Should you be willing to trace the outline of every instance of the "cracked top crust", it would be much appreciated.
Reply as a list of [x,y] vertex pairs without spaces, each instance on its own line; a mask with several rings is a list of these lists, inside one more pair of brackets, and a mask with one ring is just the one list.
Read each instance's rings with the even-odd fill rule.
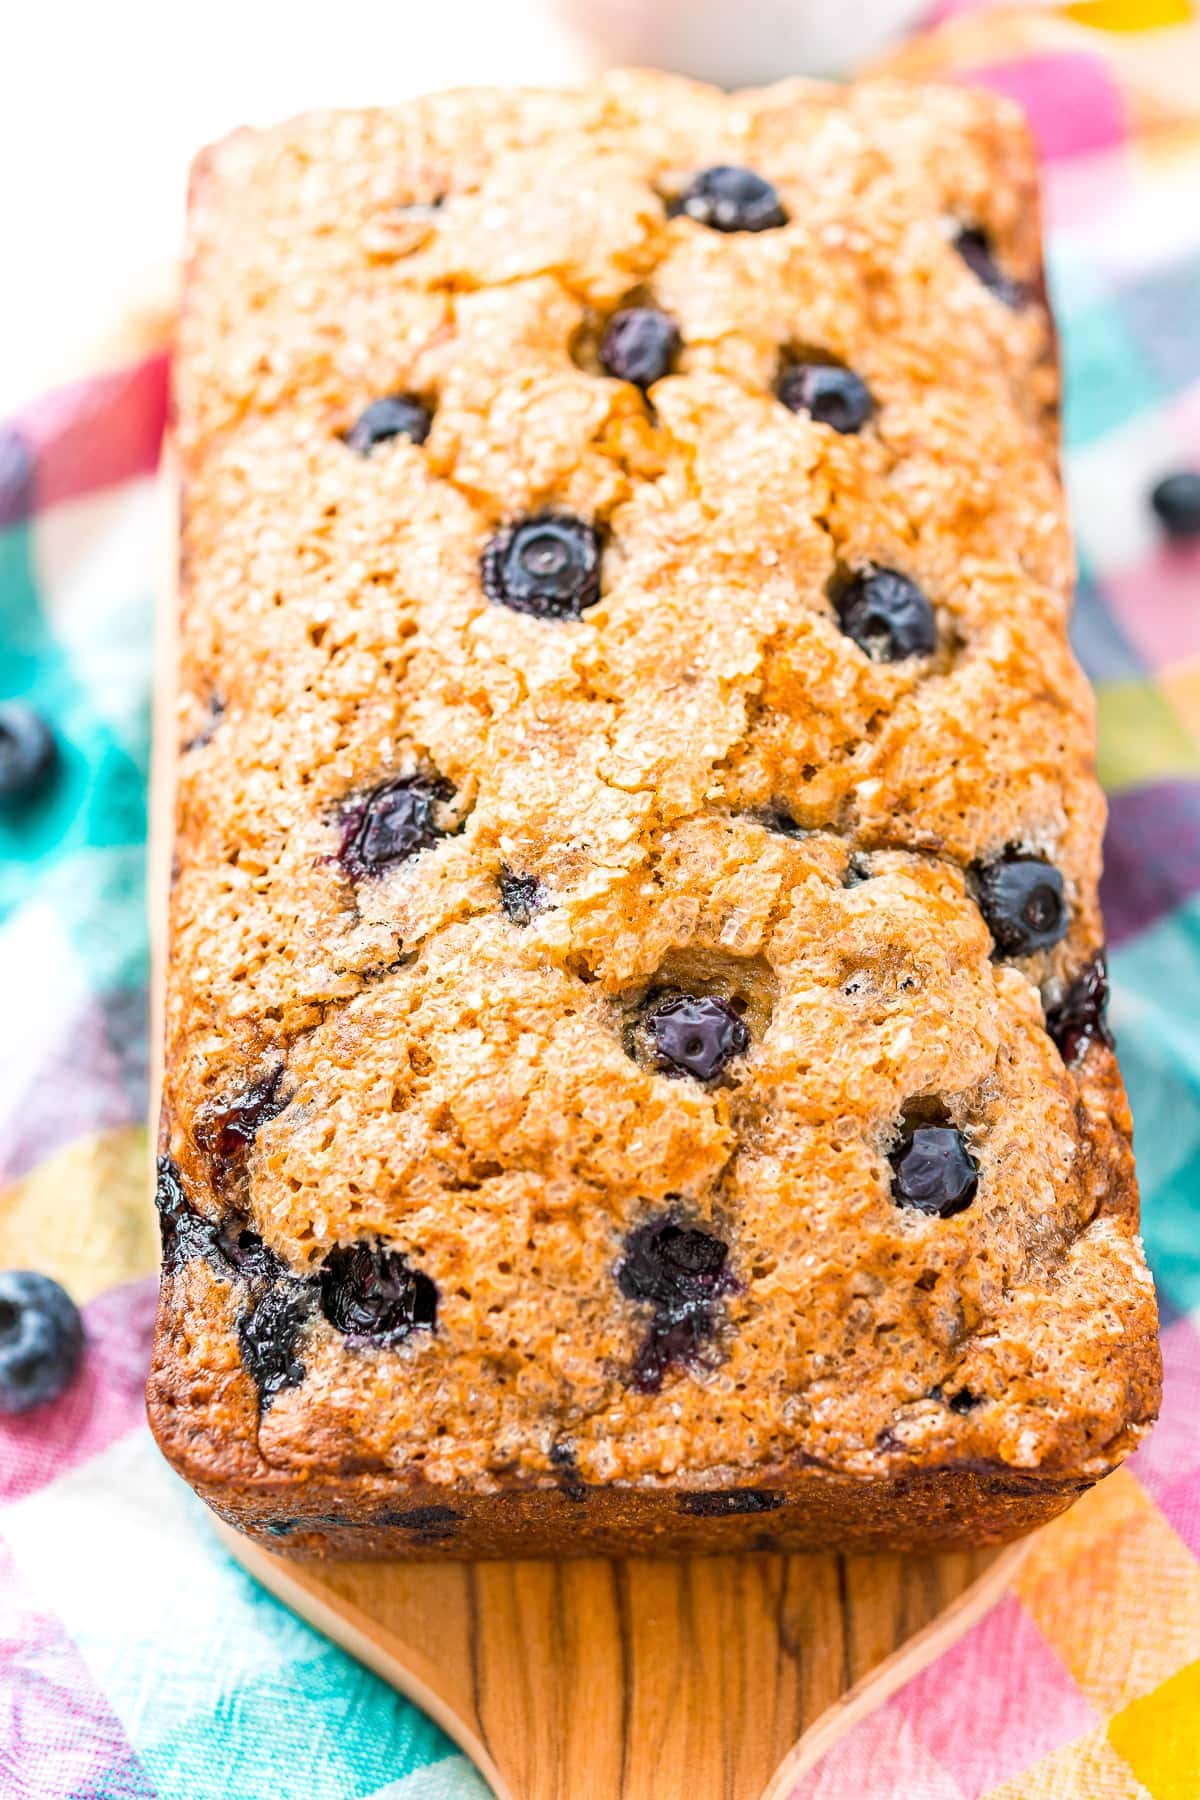
[[[1044,1020],[1103,945],[1096,895],[1104,805],[1094,778],[1092,701],[1066,641],[1072,567],[1056,463],[1056,367],[1041,282],[1032,152],[1014,110],[978,92],[798,83],[731,97],[669,77],[622,73],[580,93],[456,93],[372,114],[320,114],[222,143],[197,164],[176,399],[184,488],[179,790],[162,1146],[202,1219],[236,1218],[271,1254],[254,1277],[213,1256],[168,1264],[160,1335],[160,1430],[233,1481],[271,1469],[410,1473],[483,1492],[511,1480],[550,1478],[565,1442],[583,1482],[673,1480],[799,1461],[866,1476],[955,1463],[1087,1479],[1120,1460],[1154,1415],[1158,1382],[1153,1295],[1139,1247],[1127,1104],[1102,1034],[1067,1068]],[[348,1339],[315,1301],[299,1317],[283,1384],[262,1404],[243,1363],[255,1281],[315,1276],[335,1248],[365,1241],[397,1251],[436,1286],[437,1323],[385,1348]],[[666,1215],[729,1246],[702,1353],[673,1360],[655,1392],[631,1381],[649,1314],[615,1276],[631,1232]],[[539,618],[488,600],[480,557],[498,530],[541,512],[578,516],[601,534],[601,597],[576,619]],[[1019,850],[1059,870],[1070,924],[1053,948],[1002,959],[980,910],[973,870]],[[750,1045],[707,1083],[654,1063],[638,1034],[646,1003],[665,988],[736,1002]],[[938,631],[933,655],[874,662],[838,624],[837,584],[873,566],[901,571],[930,598]],[[906,1123],[925,1117],[957,1127],[979,1171],[976,1197],[951,1218],[897,1205],[888,1160]],[[718,232],[670,208],[696,170],[744,164],[773,182],[789,221],[770,231]],[[629,304],[660,308],[679,328],[673,371],[647,391],[603,375],[596,351],[608,318]],[[775,397],[781,368],[803,359],[841,362],[867,383],[874,409],[860,431],[841,435]],[[428,795],[420,851],[366,875],[345,860],[372,794],[411,779]],[[372,400],[413,395],[433,417],[424,443],[399,435],[356,455],[343,436]],[[1020,302],[990,291],[954,244],[960,229],[983,231]]]

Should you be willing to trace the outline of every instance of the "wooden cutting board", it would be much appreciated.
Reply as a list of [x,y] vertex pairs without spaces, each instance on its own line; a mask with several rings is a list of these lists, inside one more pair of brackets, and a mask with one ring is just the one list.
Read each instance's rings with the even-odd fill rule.
[[236,1533],[221,1531],[231,1553],[272,1593],[427,1711],[471,1757],[501,1800],[784,1800],[804,1773],[853,1724],[969,1626],[1000,1593],[1026,1548],[925,1557],[750,1554],[729,1558],[457,1564],[297,1563],[263,1551]]
[[[460,1564],[300,1563],[277,1556],[220,1526],[228,1550],[266,1589],[427,1711],[473,1760],[501,1800],[787,1800],[795,1783],[846,1729],[969,1626],[1000,1592],[1025,1548],[931,1556],[745,1555],[736,1557]],[[153,1047],[158,1055],[172,811],[176,611],[173,573],[159,617],[150,847]],[[163,544],[171,568],[176,554],[177,490],[167,457]],[[152,1085],[152,1143],[157,1133],[157,1068]]]

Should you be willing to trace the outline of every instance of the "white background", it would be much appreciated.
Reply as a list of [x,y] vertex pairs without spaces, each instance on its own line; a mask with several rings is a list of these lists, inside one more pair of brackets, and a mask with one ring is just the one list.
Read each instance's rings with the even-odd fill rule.
[[168,276],[180,237],[186,169],[195,149],[241,124],[267,124],[310,106],[388,103],[426,89],[465,84],[570,82],[611,59],[659,64],[732,83],[838,68],[879,47],[880,36],[920,10],[920,0],[322,0],[208,0],[188,6],[169,0],[0,0],[0,414],[39,389],[79,371],[132,301],[169,292]]
[[425,89],[466,83],[568,81],[585,71],[587,59],[544,0],[214,0],[185,7],[172,0],[7,0],[7,20],[0,44],[0,410],[75,369],[90,345],[102,340],[129,298],[157,291],[179,243],[187,166],[196,148],[242,124],[267,124],[310,106],[385,103]]

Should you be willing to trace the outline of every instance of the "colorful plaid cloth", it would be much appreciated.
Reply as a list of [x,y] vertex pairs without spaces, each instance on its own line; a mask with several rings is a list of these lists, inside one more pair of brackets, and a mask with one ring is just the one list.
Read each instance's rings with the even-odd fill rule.
[[[161,1796],[163,1800],[361,1800],[456,1800],[486,1792],[460,1756],[417,1711],[262,1594],[214,1542],[198,1505],[158,1458],[143,1423],[141,1394],[153,1305],[154,1232],[146,1195],[146,946],[143,879],[151,604],[160,532],[151,482],[165,410],[165,359],[160,354],[45,399],[0,434],[0,697],[27,696],[58,723],[66,756],[49,800],[0,824],[0,1264],[43,1267],[85,1301],[90,1350],[83,1374],[54,1410],[0,1425],[0,1796],[36,1800]],[[914,74],[982,80],[1026,105],[1046,159],[1052,279],[1066,359],[1068,470],[1082,560],[1075,642],[1098,688],[1102,773],[1113,802],[1104,893],[1112,950],[1114,1021],[1134,1107],[1148,1244],[1164,1305],[1167,1388],[1163,1420],[1146,1450],[1042,1535],[1000,1604],[792,1785],[795,1800],[1200,1800],[1200,552],[1166,548],[1145,505],[1156,476],[1200,461],[1200,49],[1181,0],[1084,0],[1031,15],[943,5],[950,21],[899,59]]]

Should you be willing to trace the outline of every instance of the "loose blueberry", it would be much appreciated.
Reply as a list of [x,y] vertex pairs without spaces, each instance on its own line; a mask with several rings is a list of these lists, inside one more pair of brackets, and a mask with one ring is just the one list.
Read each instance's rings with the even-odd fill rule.
[[1157,482],[1150,494],[1151,505],[1168,537],[1181,543],[1200,538],[1200,471],[1187,470],[1168,475]]
[[770,1490],[750,1488],[733,1488],[720,1491],[700,1491],[684,1496],[679,1503],[679,1510],[685,1514],[701,1517],[716,1517],[740,1514],[756,1514],[776,1510],[784,1504],[784,1495]]
[[773,185],[754,171],[738,166],[718,165],[697,173],[670,210],[675,214],[682,214],[713,229],[727,233],[742,231],[756,232],[783,226],[787,223],[787,214]]
[[159,1214],[163,1268],[166,1273],[173,1273],[193,1258],[210,1254],[216,1246],[217,1226],[198,1212],[187,1198],[179,1169],[170,1157],[159,1157],[157,1164],[156,1205]]
[[627,1299],[648,1303],[654,1308],[648,1333],[634,1361],[633,1383],[642,1392],[657,1392],[668,1367],[695,1362],[704,1340],[716,1331],[718,1302],[734,1286],[727,1266],[728,1246],[714,1235],[697,1228],[683,1226],[669,1216],[635,1229],[626,1240],[625,1253],[616,1270],[618,1286]]
[[260,1129],[283,1112],[291,1097],[282,1095],[283,1067],[278,1066],[240,1094],[205,1107],[198,1113],[193,1130],[194,1140],[211,1160],[214,1180],[218,1185],[232,1173],[241,1162]]
[[573,515],[545,513],[502,530],[489,541],[482,558],[482,582],[488,599],[518,612],[549,620],[576,619],[599,600],[601,547],[598,533],[591,525]]
[[1064,1064],[1071,1068],[1081,1062],[1093,1042],[1099,1042],[1111,1049],[1115,1043],[1106,1018],[1109,993],[1106,958],[1101,950],[1068,988],[1057,1005],[1048,1009],[1046,1015],[1047,1031],[1059,1049]]
[[1065,936],[1069,924],[1061,873],[1052,865],[1038,857],[1013,854],[975,867],[973,874],[978,903],[1001,956],[1020,956],[1053,946]]
[[527,927],[536,915],[545,908],[545,894],[541,883],[536,876],[515,873],[507,869],[502,869],[499,878],[499,885],[502,908],[508,918],[519,927]]
[[77,1368],[83,1348],[83,1329],[79,1310],[60,1284],[42,1274],[25,1271],[0,1271],[0,1414],[17,1415],[53,1401],[66,1389]]
[[716,1079],[732,1059],[748,1050],[751,1036],[745,1024],[728,1003],[712,995],[695,995],[679,992],[656,1000],[646,1015],[645,1024],[656,1051],[659,1066],[668,1072],[690,1074],[702,1082]]
[[328,1257],[320,1274],[321,1307],[326,1319],[353,1344],[398,1345],[416,1329],[434,1329],[436,1321],[437,1297],[435,1285],[429,1277],[411,1267],[402,1252],[361,1243],[333,1250]]
[[428,408],[411,395],[403,394],[381,398],[370,403],[346,433],[344,440],[350,449],[365,457],[378,444],[403,435],[417,445],[424,444],[431,428],[432,414]]
[[644,389],[662,379],[669,373],[681,343],[678,327],[670,316],[654,308],[636,307],[617,312],[609,322],[600,347],[600,362],[606,373],[616,379],[632,383]]
[[300,1385],[306,1373],[297,1353],[297,1343],[314,1310],[314,1283],[285,1276],[267,1285],[264,1291],[254,1293],[238,1324],[238,1336],[243,1366],[257,1387],[261,1404],[265,1410],[280,1391]]
[[353,881],[375,876],[431,847],[446,833],[435,821],[434,807],[453,798],[453,789],[441,778],[416,775],[383,783],[345,813],[343,821],[343,835],[336,857]]
[[57,745],[50,727],[38,713],[24,704],[11,702],[0,704],[0,803],[22,801],[31,797],[42,787],[55,765],[57,758]]
[[963,260],[984,286],[1006,305],[1012,308],[1019,306],[1024,298],[1024,291],[1021,285],[1005,275],[998,264],[990,238],[980,227],[963,227],[954,239],[954,246]]
[[891,1156],[893,1197],[899,1205],[946,1219],[965,1209],[975,1196],[978,1185],[978,1169],[959,1130],[948,1126],[919,1126],[904,1134]]
[[913,656],[927,656],[935,651],[937,640],[936,622],[930,601],[916,584],[894,569],[874,568],[855,574],[836,596],[834,602],[841,628],[873,661],[891,663]]
[[861,430],[870,418],[874,409],[871,395],[865,383],[853,371],[837,365],[815,364],[796,364],[785,369],[776,386],[777,397],[791,412],[809,414],[815,421],[829,426],[841,434],[854,434]]

